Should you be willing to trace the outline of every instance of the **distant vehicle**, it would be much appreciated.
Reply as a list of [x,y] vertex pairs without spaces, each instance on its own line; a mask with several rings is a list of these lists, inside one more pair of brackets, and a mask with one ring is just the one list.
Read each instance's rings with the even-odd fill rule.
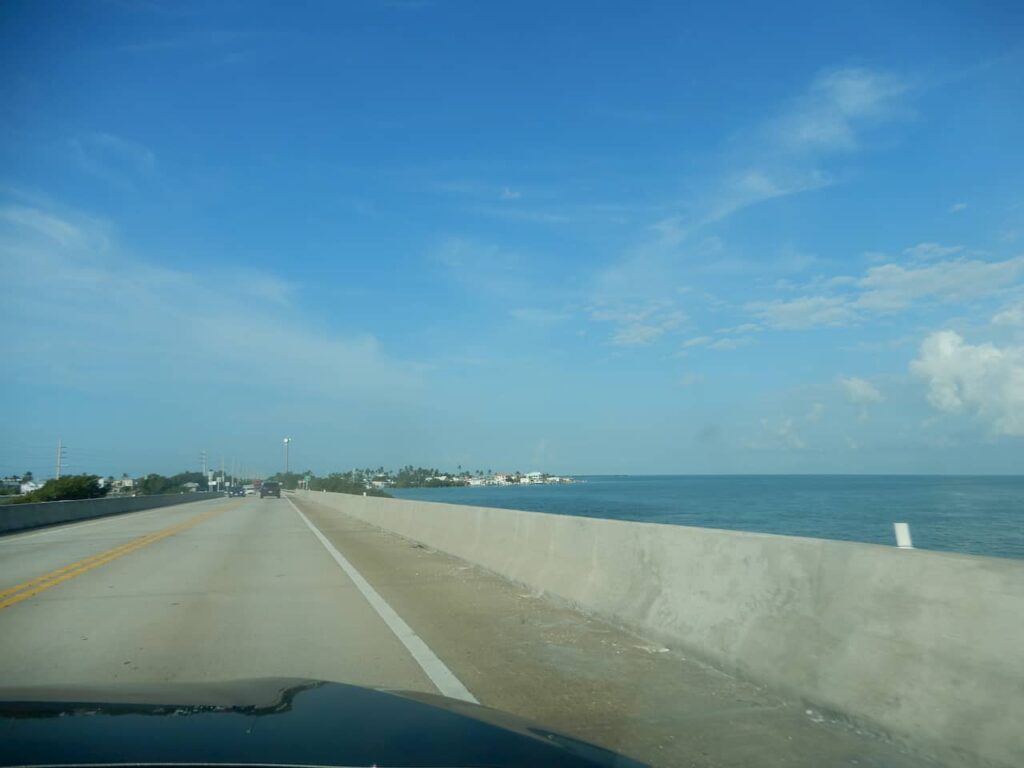
[[246,494],[246,489],[242,486],[239,485],[229,486],[227,493],[228,497],[244,497]]
[[264,481],[260,487],[260,498],[267,496],[276,496],[277,498],[281,498],[281,488],[279,483],[274,481]]

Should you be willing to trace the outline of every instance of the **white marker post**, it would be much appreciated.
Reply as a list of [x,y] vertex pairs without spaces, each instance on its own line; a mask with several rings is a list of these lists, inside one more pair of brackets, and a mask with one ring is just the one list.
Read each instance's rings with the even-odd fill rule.
[[897,547],[903,549],[914,549],[908,523],[902,522],[896,522],[894,525]]

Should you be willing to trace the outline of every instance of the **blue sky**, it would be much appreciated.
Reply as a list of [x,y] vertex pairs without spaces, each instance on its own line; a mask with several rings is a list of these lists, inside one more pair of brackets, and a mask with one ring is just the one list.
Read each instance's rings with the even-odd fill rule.
[[6,2],[0,13],[0,257],[6,288],[0,309],[9,352],[0,379],[5,406],[0,470],[51,474],[57,438],[67,444],[69,471],[133,474],[198,467],[200,451],[270,473],[281,465],[281,437],[293,437],[292,465],[317,471],[402,463],[579,473],[832,472],[1020,472],[1024,444],[1024,13],[1016,3],[703,4],[394,2],[347,3]]

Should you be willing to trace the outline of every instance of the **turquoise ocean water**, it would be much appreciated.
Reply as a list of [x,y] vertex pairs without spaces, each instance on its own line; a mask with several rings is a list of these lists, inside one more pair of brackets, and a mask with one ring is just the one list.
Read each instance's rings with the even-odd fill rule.
[[586,482],[570,485],[495,486],[428,489],[401,489],[389,491],[397,498],[413,499],[574,515],[771,533],[893,545],[893,522],[908,522],[916,548],[1024,559],[1024,476],[797,476],[581,476]]

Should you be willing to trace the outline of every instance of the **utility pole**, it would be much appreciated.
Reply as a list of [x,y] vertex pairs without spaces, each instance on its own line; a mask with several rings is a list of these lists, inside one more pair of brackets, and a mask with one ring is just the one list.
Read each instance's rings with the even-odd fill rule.
[[58,481],[61,477],[62,462],[63,458],[64,450],[61,439],[59,437],[58,442],[56,456],[56,478]]
[[218,490],[222,490],[224,484],[226,480],[224,468],[224,459],[222,455],[221,464],[220,478],[218,482]]
[[201,453],[202,473],[204,482],[208,482],[207,471],[207,451],[203,450]]

